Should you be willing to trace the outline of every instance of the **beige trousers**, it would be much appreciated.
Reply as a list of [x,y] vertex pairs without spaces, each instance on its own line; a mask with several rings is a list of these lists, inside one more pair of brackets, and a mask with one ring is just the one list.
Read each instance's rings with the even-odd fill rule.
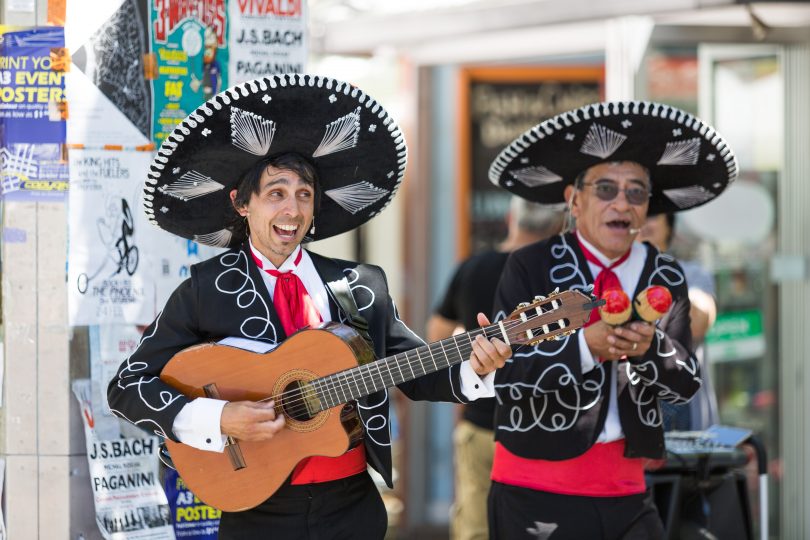
[[455,499],[451,519],[451,540],[486,540],[488,536],[487,511],[487,498],[491,483],[490,479],[495,445],[492,431],[481,428],[468,421],[461,419],[454,430],[455,466]]

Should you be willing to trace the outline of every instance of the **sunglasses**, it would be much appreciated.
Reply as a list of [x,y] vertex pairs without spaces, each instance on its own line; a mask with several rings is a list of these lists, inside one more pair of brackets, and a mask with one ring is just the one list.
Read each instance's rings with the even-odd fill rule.
[[646,203],[651,196],[650,190],[644,187],[631,187],[620,190],[617,184],[610,182],[583,182],[581,186],[593,186],[596,195],[600,200],[608,202],[614,200],[618,195],[619,191],[623,191],[628,202],[633,205],[642,205]]

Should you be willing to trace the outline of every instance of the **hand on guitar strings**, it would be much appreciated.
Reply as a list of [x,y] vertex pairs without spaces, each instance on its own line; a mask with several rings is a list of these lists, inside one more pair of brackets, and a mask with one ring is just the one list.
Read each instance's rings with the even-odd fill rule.
[[220,421],[221,432],[225,435],[231,436],[237,439],[248,441],[264,441],[270,439],[285,426],[285,419],[283,415],[276,415],[273,401],[263,402],[240,401],[238,402],[228,402],[223,408]]
[[[496,337],[488,340],[482,335],[478,335],[473,341],[470,359],[470,364],[476,374],[482,377],[505,365],[506,360],[511,356],[512,352],[511,347]],[[484,327],[491,324],[486,315],[478,312],[477,319],[478,324]]]

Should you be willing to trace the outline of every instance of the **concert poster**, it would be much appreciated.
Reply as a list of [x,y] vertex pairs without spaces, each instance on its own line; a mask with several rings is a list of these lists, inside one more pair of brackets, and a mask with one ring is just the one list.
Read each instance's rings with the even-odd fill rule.
[[97,430],[97,416],[95,412],[92,385],[88,379],[75,379],[71,386],[80,408],[84,427],[90,480],[95,509],[96,520],[100,533],[105,540],[175,540],[169,505],[160,480],[159,467],[159,438],[142,433],[138,436],[123,438],[105,438]]
[[227,65],[229,57],[225,0],[199,0],[184,2],[175,2],[168,0],[151,0],[149,24],[150,49],[145,68],[145,76],[151,83],[153,93],[152,114],[153,129],[152,136],[154,143],[159,145],[185,117],[205,101],[229,86]]
[[155,246],[144,247],[145,230],[152,227],[141,208],[143,184],[151,157],[148,152],[72,149],[69,155],[70,181],[68,223],[69,246],[68,289],[68,313],[70,325],[116,324],[149,324],[155,316],[155,286],[148,264],[144,264],[144,254]]
[[230,52],[229,77],[231,84],[238,84],[245,81],[274,74],[289,74],[304,73],[306,65],[308,37],[306,27],[306,0],[229,0],[228,16]]

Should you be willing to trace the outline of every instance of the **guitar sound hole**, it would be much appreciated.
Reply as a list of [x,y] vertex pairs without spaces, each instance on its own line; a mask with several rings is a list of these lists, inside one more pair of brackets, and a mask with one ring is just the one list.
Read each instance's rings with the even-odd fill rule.
[[284,397],[282,403],[282,407],[286,416],[293,419],[301,422],[310,420],[319,412],[317,409],[317,399],[311,386],[303,381],[293,381],[284,388]]

